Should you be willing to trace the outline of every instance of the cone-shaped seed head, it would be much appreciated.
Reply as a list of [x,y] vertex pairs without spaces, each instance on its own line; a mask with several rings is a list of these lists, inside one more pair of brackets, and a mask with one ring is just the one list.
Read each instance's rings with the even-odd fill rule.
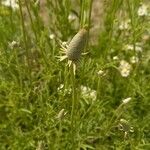
[[69,44],[67,50],[66,54],[69,60],[76,61],[78,61],[81,55],[82,51],[84,48],[86,43],[87,37],[87,30],[85,29],[81,29],[73,38]]

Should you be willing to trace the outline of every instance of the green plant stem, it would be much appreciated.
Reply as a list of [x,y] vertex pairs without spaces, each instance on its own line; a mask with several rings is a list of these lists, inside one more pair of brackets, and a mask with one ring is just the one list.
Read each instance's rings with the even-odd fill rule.
[[84,9],[85,3],[84,5],[85,1],[86,0],[80,0],[81,5],[80,18],[80,28],[83,28],[84,22]]
[[97,91],[97,97],[96,95],[97,99],[99,98],[101,93],[99,92],[101,92],[100,87],[101,81],[101,77],[98,78]]
[[115,111],[108,124],[106,130],[105,128],[104,137],[104,141],[105,139],[107,136],[107,135],[110,131],[113,126],[120,117],[124,111],[124,104],[120,104],[116,110]]
[[56,145],[57,149],[61,149],[60,145],[61,145],[60,141],[61,142],[62,128],[62,120],[59,120],[59,128],[58,133],[57,144]]
[[90,0],[89,9],[88,22],[88,34],[86,48],[84,49],[87,49],[89,42],[88,43],[89,38],[89,34],[91,25],[91,16],[92,10],[93,0]]
[[35,36],[36,42],[38,41],[37,35],[34,25],[32,17],[29,6],[28,7],[28,3],[27,0],[25,0],[25,4],[27,9],[27,13],[28,12],[31,24],[31,26]]
[[22,29],[23,37],[25,48],[27,58],[28,68],[28,70],[27,68],[30,80],[31,82],[31,71],[29,57],[29,53],[28,46],[27,42],[26,35],[25,27],[23,14],[21,0],[18,0],[19,6],[20,15],[21,19],[21,23]]
[[128,8],[129,12],[128,10],[131,21],[131,23],[133,34],[132,33],[133,36],[133,45],[134,51],[136,54],[135,49],[136,38],[135,31],[135,16],[133,10],[134,12],[134,7],[133,7],[131,8],[132,5],[135,6],[132,4],[131,6],[131,4],[129,0],[127,2]]
[[71,118],[71,127],[72,133],[71,131],[72,135],[72,146],[74,147],[75,134],[76,124],[75,111],[77,103],[76,100],[76,89],[75,80],[74,67],[72,62],[70,69],[71,69],[71,75],[72,89],[72,103]]

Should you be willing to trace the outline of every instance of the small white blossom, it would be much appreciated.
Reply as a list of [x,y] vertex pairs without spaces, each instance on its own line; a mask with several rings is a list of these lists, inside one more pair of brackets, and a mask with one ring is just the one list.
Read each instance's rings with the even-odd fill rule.
[[50,34],[49,37],[52,41],[55,37],[55,35],[54,34]]
[[113,60],[119,60],[118,56],[115,56],[114,55]]
[[92,99],[94,102],[96,99],[96,95],[97,95],[96,91],[91,89],[91,88],[85,86],[81,86],[81,94],[83,98],[88,99]]
[[96,73],[101,76],[104,75],[104,71],[102,70],[100,70]]
[[127,50],[133,50],[134,49],[133,45],[129,44],[128,44],[124,46],[124,49]]
[[123,60],[121,60],[119,68],[120,74],[121,72],[122,77],[126,77],[129,76],[131,70],[131,66],[127,61]]
[[131,97],[129,97],[127,98],[122,100],[123,104],[127,104],[130,100],[131,102]]
[[15,10],[19,8],[19,5],[18,5],[16,0],[3,0],[2,2],[2,6],[3,5],[7,7],[11,7],[14,11]]
[[[124,46],[125,51],[126,50],[130,50],[133,51],[134,49],[134,45],[128,44]],[[138,42],[135,46],[135,51],[138,52],[142,52],[143,50],[141,46],[140,46]]]
[[118,127],[120,128],[118,129],[124,132],[124,138],[126,139],[128,134],[134,132],[134,130],[132,126],[130,125],[128,121],[124,119],[120,119]]
[[56,119],[60,120],[68,113],[64,111],[66,110],[65,109],[61,109],[63,110],[59,110],[61,111],[57,114]]
[[130,62],[133,64],[138,63],[139,62],[139,58],[137,56],[133,56],[130,58]]
[[74,13],[70,13],[68,17],[69,22],[71,22],[75,20],[76,20],[77,17]]
[[15,47],[19,46],[19,43],[16,41],[11,41],[13,42],[9,42],[8,44],[10,48],[10,49],[14,49]]
[[138,16],[147,16],[148,14],[147,6],[144,4],[140,6],[138,10]]
[[56,89],[59,91],[61,91],[63,89],[64,85],[65,84],[60,84],[60,86]]
[[138,52],[142,52],[143,50],[141,46],[142,46],[140,42],[139,44],[138,41],[135,46],[135,51]]
[[129,24],[130,22],[130,20],[124,20],[126,21],[122,21],[119,26],[119,29],[122,30],[126,30],[130,28]]
[[68,45],[66,41],[64,41],[61,43],[63,47],[67,47]]
[[65,84],[59,84],[61,85],[57,88],[58,92],[66,94],[71,94],[72,91],[71,88],[66,88],[65,90],[64,85]]

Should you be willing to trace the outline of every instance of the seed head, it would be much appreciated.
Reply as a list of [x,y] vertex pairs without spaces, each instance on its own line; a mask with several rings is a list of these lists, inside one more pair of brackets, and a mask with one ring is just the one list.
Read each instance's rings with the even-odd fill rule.
[[81,29],[73,38],[69,44],[67,49],[66,54],[69,60],[74,61],[78,61],[81,55],[82,51],[84,48],[86,43],[87,37],[87,30],[85,29]]

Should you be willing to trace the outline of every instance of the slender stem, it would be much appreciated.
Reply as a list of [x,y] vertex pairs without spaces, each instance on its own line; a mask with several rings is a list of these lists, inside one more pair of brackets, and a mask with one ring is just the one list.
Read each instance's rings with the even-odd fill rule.
[[[133,34],[132,33],[133,39],[133,43],[134,53],[135,51],[135,44],[136,40],[135,29],[135,16],[133,10],[134,12],[134,7],[133,3],[132,5],[131,5],[129,0],[127,2],[129,12],[130,20],[131,18],[131,23]],[[132,9],[131,7],[133,5]]]
[[90,0],[90,5],[89,3],[90,7],[89,5],[90,9],[89,10],[88,23],[88,31],[89,31],[91,24],[91,16],[92,10],[93,0]]
[[89,39],[89,35],[91,24],[91,16],[92,10],[93,0],[90,0],[89,9],[88,23],[88,35],[87,39],[86,48],[87,49],[89,42],[88,43]]
[[34,25],[32,17],[28,4],[27,0],[25,0],[25,4],[28,12],[31,24],[31,26],[35,36],[36,42],[38,41],[37,35]]
[[83,28],[84,22],[84,5],[85,1],[84,0],[80,0],[81,6],[80,19],[80,28]]
[[122,104],[121,103],[115,111],[113,115],[108,123],[107,127],[104,133],[105,138],[104,139],[108,136],[107,135],[110,131],[112,127],[120,117],[122,114],[124,110],[124,105]]
[[75,80],[74,67],[72,62],[71,67],[71,74],[72,88],[72,103],[71,118],[71,127],[72,133],[71,131],[72,135],[72,146],[74,146],[75,133],[76,125],[75,116],[76,102],[76,89]]
[[98,78],[97,91],[97,96],[96,94],[97,100],[99,98],[101,93],[100,89],[101,77]]
[[18,0],[20,13],[21,21],[22,30],[24,43],[25,45],[26,55],[27,57],[28,69],[30,81],[31,81],[31,71],[29,57],[29,53],[27,41],[26,36],[26,32],[25,27],[23,14],[21,0]]
[[60,119],[59,124],[58,136],[57,141],[57,146],[56,144],[57,149],[60,149],[60,145],[62,133],[62,121],[61,123],[62,119],[61,121]]

